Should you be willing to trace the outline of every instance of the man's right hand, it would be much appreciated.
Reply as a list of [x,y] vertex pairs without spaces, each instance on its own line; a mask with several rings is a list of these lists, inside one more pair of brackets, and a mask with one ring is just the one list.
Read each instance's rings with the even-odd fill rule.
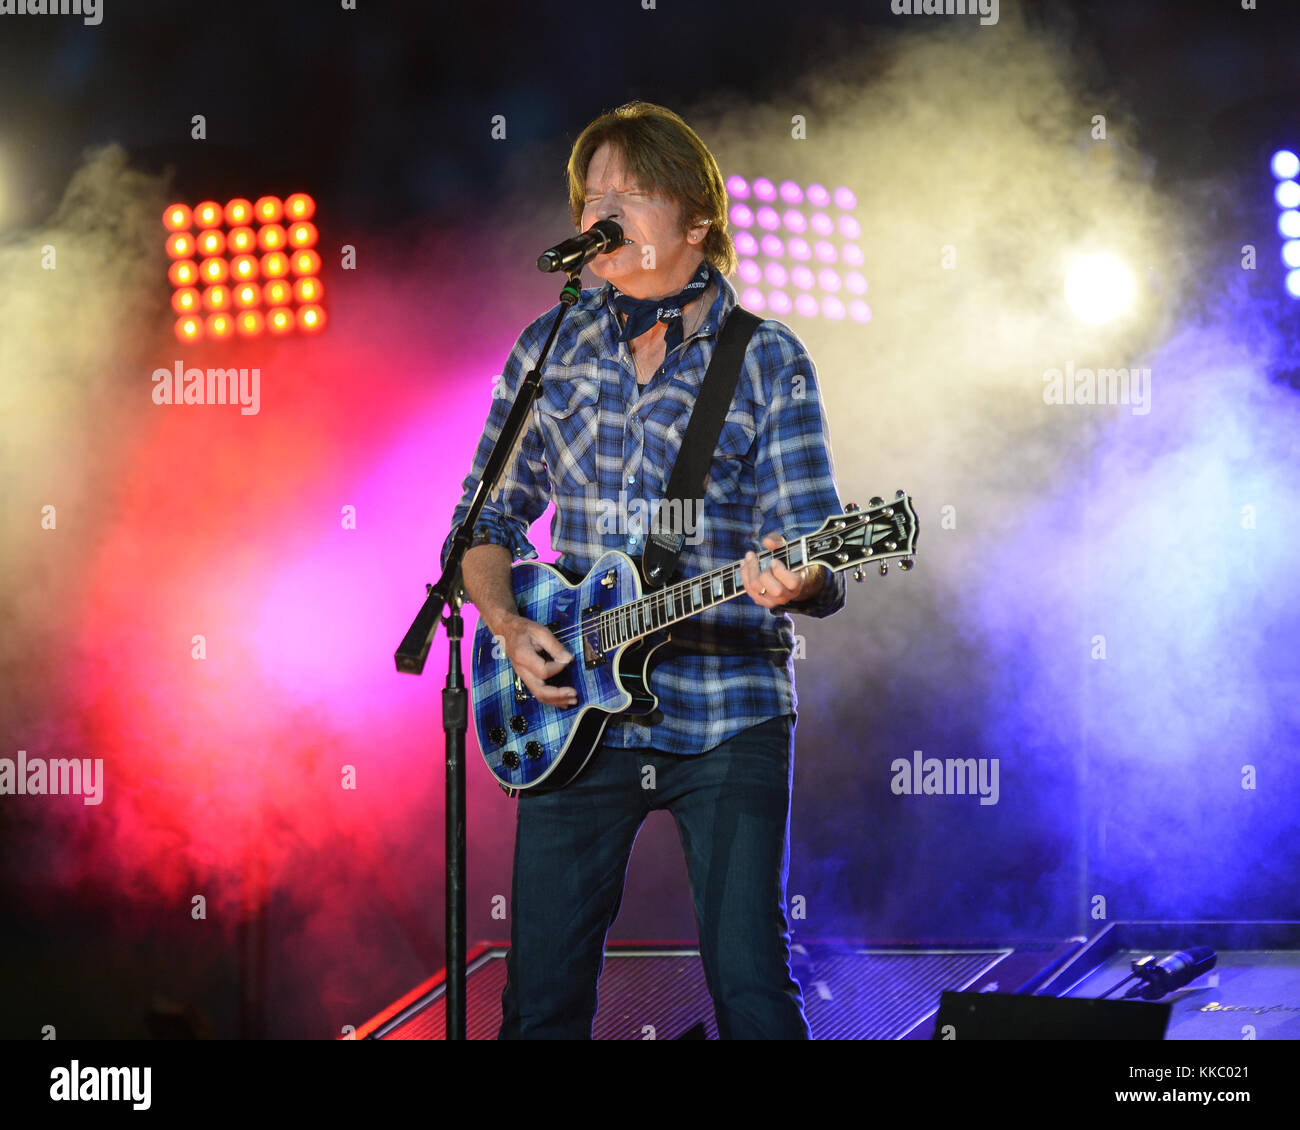
[[559,707],[574,706],[577,701],[577,693],[572,687],[548,685],[546,681],[565,669],[574,657],[547,628],[520,615],[512,615],[500,625],[499,638],[507,658],[529,691],[542,703]]

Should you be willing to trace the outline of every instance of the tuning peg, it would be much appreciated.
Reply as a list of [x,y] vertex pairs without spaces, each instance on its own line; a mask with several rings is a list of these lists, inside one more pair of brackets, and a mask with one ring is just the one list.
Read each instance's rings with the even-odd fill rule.
[[852,576],[855,582],[862,582],[865,580],[865,576],[860,567],[854,569]]
[[879,575],[883,577],[887,575],[888,571],[888,561],[882,561],[879,566]]
[[879,496],[873,496],[869,501],[869,506],[875,507],[878,506],[883,505],[883,498]]
[[852,513],[858,511],[859,507],[857,503],[849,502],[845,507],[845,513]]
[[901,571],[910,571],[914,566],[914,560],[911,558],[905,558],[900,560],[898,564]]
[[900,489],[895,492],[895,498],[900,500],[906,497],[906,491]]

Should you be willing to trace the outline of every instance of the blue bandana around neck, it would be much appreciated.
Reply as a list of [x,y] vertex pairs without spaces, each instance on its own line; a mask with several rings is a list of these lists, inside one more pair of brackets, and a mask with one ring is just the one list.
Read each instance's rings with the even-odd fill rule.
[[658,322],[667,323],[666,349],[670,352],[683,341],[682,318],[685,305],[702,294],[709,282],[710,274],[707,261],[702,261],[693,278],[679,294],[670,297],[643,299],[633,298],[614,288],[611,294],[611,301],[616,311],[628,317],[618,340],[626,341],[636,338],[648,331]]

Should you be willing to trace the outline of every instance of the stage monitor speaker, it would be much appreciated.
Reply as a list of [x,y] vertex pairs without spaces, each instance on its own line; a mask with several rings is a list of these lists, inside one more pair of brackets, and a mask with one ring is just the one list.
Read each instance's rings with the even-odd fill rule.
[[[806,1015],[815,1039],[922,1039],[928,1037],[942,989],[1028,992],[1044,981],[1079,948],[1084,939],[1048,940],[1007,943],[797,943],[792,946],[791,966],[803,989]],[[689,944],[611,943],[607,948],[594,1027],[595,1039],[717,1039],[716,1019],[698,950]],[[442,1039],[445,1035],[445,976],[440,972],[402,997],[354,1032],[357,1039]],[[483,942],[467,955],[467,1033],[470,1039],[494,1039],[500,1027],[507,947]]]
[[1163,1040],[1171,1005],[1133,1001],[1047,997],[991,993],[943,991],[932,1040]]

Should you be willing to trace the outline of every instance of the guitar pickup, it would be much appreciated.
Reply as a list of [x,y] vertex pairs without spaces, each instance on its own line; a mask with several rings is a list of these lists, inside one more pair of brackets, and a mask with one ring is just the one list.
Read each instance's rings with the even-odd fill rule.
[[600,636],[600,614],[603,610],[598,606],[592,606],[583,610],[581,616],[584,666],[589,670],[602,665],[606,662]]

